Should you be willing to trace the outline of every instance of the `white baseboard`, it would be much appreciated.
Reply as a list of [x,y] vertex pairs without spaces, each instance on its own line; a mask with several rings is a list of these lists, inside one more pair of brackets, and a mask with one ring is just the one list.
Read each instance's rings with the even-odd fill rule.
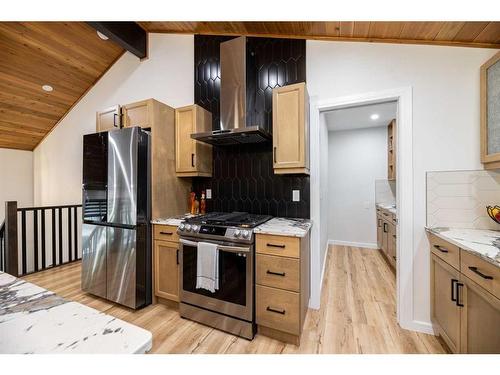
[[423,333],[432,335],[436,335],[436,334],[431,323],[421,321],[413,320],[414,321],[404,322],[406,323],[400,322],[400,326],[404,329]]
[[354,247],[358,247],[372,249],[378,249],[378,247],[376,243],[371,243],[353,242],[347,241],[331,240],[331,238],[328,242],[329,245],[349,246]]

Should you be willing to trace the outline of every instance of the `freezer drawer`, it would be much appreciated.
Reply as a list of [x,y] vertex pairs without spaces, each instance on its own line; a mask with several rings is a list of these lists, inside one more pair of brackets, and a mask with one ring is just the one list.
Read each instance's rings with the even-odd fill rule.
[[107,292],[106,281],[106,257],[107,235],[107,227],[89,224],[82,224],[82,266],[81,283],[83,291],[91,293],[100,297],[106,298]]
[[137,308],[136,293],[137,252],[136,229],[129,229],[113,227],[108,227],[107,246],[107,299],[132,308]]

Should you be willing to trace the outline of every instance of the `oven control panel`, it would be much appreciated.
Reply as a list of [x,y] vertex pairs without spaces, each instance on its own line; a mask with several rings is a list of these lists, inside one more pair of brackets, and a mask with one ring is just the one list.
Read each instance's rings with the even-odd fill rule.
[[195,224],[181,223],[178,228],[178,232],[180,235],[184,235],[200,237],[217,238],[234,240],[238,240],[251,241],[252,239],[253,231],[246,229],[234,227],[227,227],[211,225],[201,225]]

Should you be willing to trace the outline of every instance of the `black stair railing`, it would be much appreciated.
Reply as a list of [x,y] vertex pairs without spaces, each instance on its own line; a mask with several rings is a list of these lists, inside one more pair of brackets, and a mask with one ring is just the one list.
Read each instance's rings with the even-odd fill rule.
[[[9,231],[11,239],[16,236],[16,241],[9,241],[5,234],[1,238],[2,262],[0,262],[0,270],[13,274],[17,272],[17,276],[26,275],[73,262],[81,259],[81,253],[79,245],[80,237],[79,227],[82,217],[80,204],[72,205],[33,207],[17,208],[17,202],[11,202],[6,202],[6,219],[10,209],[10,225],[7,219],[4,228],[4,232]],[[11,219],[14,215],[12,211],[15,204],[15,220]],[[11,258],[10,268],[8,262]],[[19,244],[16,243],[19,236]]]

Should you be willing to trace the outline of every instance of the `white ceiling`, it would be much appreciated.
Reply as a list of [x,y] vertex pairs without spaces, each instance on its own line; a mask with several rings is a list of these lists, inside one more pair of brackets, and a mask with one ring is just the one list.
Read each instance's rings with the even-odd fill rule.
[[[357,129],[374,127],[387,126],[392,119],[396,118],[397,110],[397,101],[389,102],[339,109],[324,113],[324,120],[329,131],[335,131]],[[369,117],[373,114],[378,114],[379,118],[377,120],[373,120]]]

